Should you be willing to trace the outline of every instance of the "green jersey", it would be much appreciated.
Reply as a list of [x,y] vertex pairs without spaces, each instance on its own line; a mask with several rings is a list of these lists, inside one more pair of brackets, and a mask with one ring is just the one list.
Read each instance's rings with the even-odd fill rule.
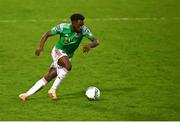
[[58,25],[57,26],[52,28],[51,30],[51,34],[54,35],[59,34],[60,36],[60,37],[58,41],[55,46],[56,48],[64,51],[68,56],[70,59],[73,56],[74,52],[78,47],[80,43],[84,36],[85,37],[91,40],[94,38],[94,37],[92,33],[90,31],[86,26],[82,26],[82,27],[78,33],[77,32],[73,32],[72,30],[72,26],[71,24],[63,23]]

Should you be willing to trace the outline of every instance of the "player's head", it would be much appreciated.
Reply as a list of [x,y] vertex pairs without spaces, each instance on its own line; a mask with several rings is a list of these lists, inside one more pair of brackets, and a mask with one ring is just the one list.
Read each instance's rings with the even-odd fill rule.
[[72,17],[70,17],[72,24],[73,28],[75,31],[79,31],[84,24],[84,22],[83,22],[85,18],[83,15],[77,13],[70,16]]

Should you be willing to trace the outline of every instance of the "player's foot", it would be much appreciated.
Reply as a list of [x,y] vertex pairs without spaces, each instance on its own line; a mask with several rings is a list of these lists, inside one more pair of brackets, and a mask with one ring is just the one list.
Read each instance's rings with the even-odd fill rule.
[[22,101],[26,101],[28,97],[27,93],[23,93],[19,95],[19,97]]
[[51,88],[48,92],[48,93],[52,100],[57,100],[56,90]]

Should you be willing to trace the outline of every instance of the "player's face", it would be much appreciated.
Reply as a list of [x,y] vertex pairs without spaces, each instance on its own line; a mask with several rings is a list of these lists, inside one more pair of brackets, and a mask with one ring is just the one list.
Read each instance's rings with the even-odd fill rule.
[[74,30],[75,31],[79,31],[82,27],[84,24],[85,23],[81,20],[76,20],[78,21],[73,21],[72,23]]

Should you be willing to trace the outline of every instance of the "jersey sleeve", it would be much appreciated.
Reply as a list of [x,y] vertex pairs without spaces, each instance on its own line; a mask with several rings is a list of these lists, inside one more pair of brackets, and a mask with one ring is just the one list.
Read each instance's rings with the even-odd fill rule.
[[84,26],[83,29],[83,36],[89,39],[89,40],[93,40],[95,37],[88,28]]
[[63,30],[63,25],[65,24],[60,24],[54,27],[50,30],[52,35],[60,34]]

